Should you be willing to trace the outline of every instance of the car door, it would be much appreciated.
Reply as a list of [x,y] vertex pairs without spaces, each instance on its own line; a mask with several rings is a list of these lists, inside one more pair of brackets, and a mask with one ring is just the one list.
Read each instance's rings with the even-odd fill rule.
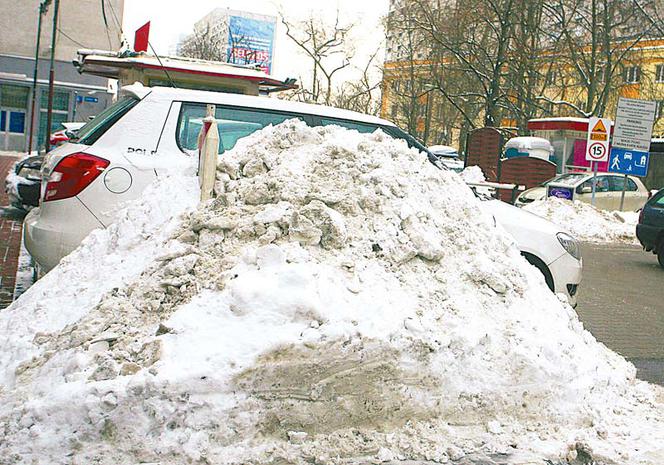
[[624,188],[624,198],[623,211],[635,211],[643,207],[647,198],[638,188],[636,183],[628,177],[622,176],[613,176],[611,179],[611,189],[617,200],[617,205],[616,210],[620,210],[621,197],[622,199]]
[[610,210],[617,209],[618,206],[615,201],[615,197],[611,191],[610,182],[610,176],[600,175],[595,178],[590,178],[577,187],[575,199],[591,204],[592,202],[592,186],[594,182],[596,186],[595,193],[595,207],[599,209]]

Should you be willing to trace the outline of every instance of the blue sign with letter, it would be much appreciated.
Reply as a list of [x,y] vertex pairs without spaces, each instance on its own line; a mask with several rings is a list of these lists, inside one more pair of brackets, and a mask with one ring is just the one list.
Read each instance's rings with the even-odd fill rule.
[[613,147],[610,154],[608,171],[611,172],[637,176],[641,177],[645,177],[647,174],[649,162],[649,153],[645,152],[622,148],[617,147]]
[[227,60],[229,63],[240,64],[258,64],[265,72],[269,74],[271,70],[274,38],[275,32],[275,22],[254,19],[238,16],[231,16],[229,20],[229,30]]

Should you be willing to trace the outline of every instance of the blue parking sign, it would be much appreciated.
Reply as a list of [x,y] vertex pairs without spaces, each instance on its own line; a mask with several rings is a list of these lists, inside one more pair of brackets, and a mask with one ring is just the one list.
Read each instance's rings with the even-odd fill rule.
[[643,177],[647,175],[649,160],[649,153],[640,151],[616,147],[612,147],[609,159],[609,172],[618,173]]

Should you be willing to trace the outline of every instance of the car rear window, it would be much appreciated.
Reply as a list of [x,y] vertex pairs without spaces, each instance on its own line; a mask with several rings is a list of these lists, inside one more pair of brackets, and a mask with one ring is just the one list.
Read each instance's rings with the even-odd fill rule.
[[81,127],[73,141],[87,145],[91,145],[97,141],[101,136],[140,101],[136,96],[127,96],[120,99],[100,113],[91,121]]
[[657,208],[664,208],[664,188],[657,193],[653,196],[652,200],[648,203],[653,206]]
[[[295,118],[303,119],[300,115],[295,114],[254,109],[233,108],[216,105],[215,116],[218,126],[220,139],[219,144],[219,153],[232,149],[240,138],[245,137],[271,124],[275,125],[287,120]],[[202,123],[206,113],[206,105],[199,103],[183,103],[181,108],[177,132],[177,141],[180,148],[187,151],[193,151],[197,149],[197,140],[202,127]]]

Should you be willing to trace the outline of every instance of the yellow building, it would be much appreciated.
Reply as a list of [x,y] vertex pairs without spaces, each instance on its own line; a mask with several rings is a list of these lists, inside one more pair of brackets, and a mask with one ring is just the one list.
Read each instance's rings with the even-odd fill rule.
[[[483,126],[483,116],[480,109],[476,114],[463,114],[440,92],[435,90],[431,83],[437,81],[432,74],[445,67],[445,63],[437,65],[424,59],[408,60],[389,48],[390,40],[388,35],[388,52],[384,68],[384,76],[381,111],[382,117],[393,121],[429,144],[445,144],[458,146],[463,133],[470,129],[468,119],[477,127]],[[604,117],[615,118],[618,96],[657,101],[658,105],[653,137],[664,137],[664,39],[646,39],[632,47],[626,43],[627,50],[613,75],[607,95]],[[541,60],[541,108],[533,117],[584,116],[575,107],[583,108],[588,96],[586,87],[575,84],[579,79],[570,65],[552,63],[558,58],[544,55]],[[516,132],[526,132],[525,124],[519,125],[515,116],[504,110],[501,116],[501,126]],[[599,87],[604,87],[600,70]],[[418,57],[412,51],[407,55]],[[613,53],[617,57],[623,53]],[[614,46],[617,51],[621,46]]]

